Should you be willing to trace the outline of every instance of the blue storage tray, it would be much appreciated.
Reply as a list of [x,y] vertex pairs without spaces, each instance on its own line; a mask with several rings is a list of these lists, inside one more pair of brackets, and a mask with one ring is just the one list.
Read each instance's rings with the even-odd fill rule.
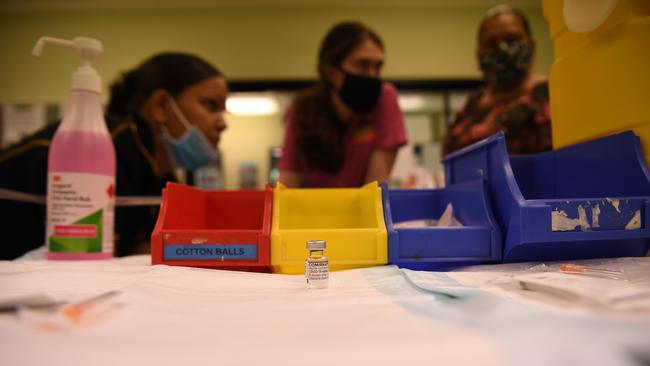
[[[505,238],[503,254],[504,262],[536,260],[556,260],[632,256],[645,256],[650,242],[650,219],[647,215],[650,210],[650,173],[642,154],[639,138],[630,131],[556,150],[533,155],[508,156],[504,134],[500,133],[445,157],[444,161],[447,185],[480,179],[486,181],[497,221]],[[635,229],[625,229],[636,221],[639,227]]]
[[[499,229],[490,207],[484,182],[478,180],[458,184],[442,189],[421,189],[415,190],[389,189],[383,184],[382,189],[385,221],[388,234],[388,262],[406,268],[418,270],[439,270],[456,266],[483,263],[497,262],[501,260],[501,237]],[[464,226],[455,227],[394,228],[394,224],[405,221],[440,218],[448,203],[452,203],[454,215]]]

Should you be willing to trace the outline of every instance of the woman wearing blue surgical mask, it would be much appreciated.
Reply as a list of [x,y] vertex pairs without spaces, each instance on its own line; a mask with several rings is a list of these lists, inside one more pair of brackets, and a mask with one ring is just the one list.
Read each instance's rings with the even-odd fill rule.
[[150,97],[140,114],[148,117],[149,123],[157,138],[157,161],[163,172],[169,172],[174,168],[179,168],[190,171],[217,163],[218,157],[216,149],[221,133],[227,126],[223,117],[228,90],[225,80],[222,76],[214,76],[189,87],[175,95],[164,89],[158,89]]
[[[194,55],[182,53],[161,53],[150,58],[137,67],[123,74],[111,87],[109,104],[106,111],[106,121],[112,136],[117,158],[117,196],[159,196],[167,181],[177,180],[174,174],[179,168],[190,171],[216,162],[216,149],[221,132],[227,127],[223,117],[228,90],[227,84],[221,72],[204,60]],[[0,188],[41,195],[45,195],[48,147],[51,137],[59,124],[53,124],[0,152]],[[45,206],[0,199],[0,212],[12,212],[0,222],[0,228],[6,235],[7,245],[0,246],[0,259],[12,259],[43,244],[44,236]],[[116,207],[115,222],[115,249],[118,256],[149,251],[149,239],[158,214],[158,206]]]
[[528,21],[522,12],[506,6],[498,6],[488,11],[479,27],[477,57],[485,83],[477,92],[471,94],[466,104],[458,114],[443,142],[443,154],[447,154],[485,138],[499,131],[505,132],[509,152],[515,154],[536,153],[551,149],[551,133],[549,100],[547,80],[544,76],[530,73],[530,69],[533,61],[535,46]]
[[300,93],[296,98],[288,113],[282,156],[279,164],[280,172],[279,181],[289,187],[357,187],[372,181],[383,181],[389,178],[398,148],[407,143],[403,117],[397,102],[397,92],[394,86],[382,80],[382,68],[384,64],[384,44],[375,32],[358,22],[344,22],[333,27],[322,41],[318,61],[319,82],[315,86]]

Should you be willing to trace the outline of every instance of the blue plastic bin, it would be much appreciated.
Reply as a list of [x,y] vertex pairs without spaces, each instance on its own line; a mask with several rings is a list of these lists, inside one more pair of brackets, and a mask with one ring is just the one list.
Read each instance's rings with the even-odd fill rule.
[[[415,190],[395,189],[388,189],[386,185],[382,186],[385,222],[388,233],[388,261],[401,267],[419,270],[439,270],[462,265],[497,262],[501,260],[501,235],[487,198],[487,191],[483,181],[476,180],[458,184],[442,189],[419,189]],[[413,220],[439,219],[449,202],[453,206],[454,216],[465,226],[457,227],[395,228],[393,224]]]
[[504,134],[500,133],[445,157],[444,161],[447,185],[480,179],[486,181],[497,221],[505,238],[503,254],[504,262],[536,260],[556,260],[632,256],[645,256],[650,242],[650,223],[647,214],[650,209],[650,173],[641,152],[639,138],[632,132],[624,132],[557,150],[528,156],[508,156]]

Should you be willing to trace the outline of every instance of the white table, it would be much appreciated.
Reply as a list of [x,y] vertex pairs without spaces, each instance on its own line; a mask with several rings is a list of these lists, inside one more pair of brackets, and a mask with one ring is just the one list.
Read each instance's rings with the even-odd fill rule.
[[[31,312],[0,314],[0,364],[5,365],[240,365],[524,365],[636,365],[639,360],[650,361],[650,306],[632,309],[566,299],[551,293],[523,290],[517,275],[557,271],[557,264],[521,264],[473,267],[450,273],[416,272],[388,266],[331,273],[329,289],[309,291],[302,276],[235,272],[166,266],[151,266],[148,255],[103,261],[50,261],[29,259],[0,263],[0,300],[36,294],[46,294],[54,300],[75,301],[113,290],[120,291],[102,317],[61,328],[43,327],[42,321]],[[631,258],[585,262],[594,265],[625,269],[628,281],[608,280],[605,290],[631,284],[650,287],[650,258]]]

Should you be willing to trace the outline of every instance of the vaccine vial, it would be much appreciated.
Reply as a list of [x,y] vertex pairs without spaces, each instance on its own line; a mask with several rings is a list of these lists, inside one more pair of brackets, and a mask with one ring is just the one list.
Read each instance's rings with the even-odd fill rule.
[[306,246],[309,251],[309,255],[306,260],[305,265],[305,274],[308,288],[327,288],[329,283],[329,266],[327,257],[325,257],[324,252],[326,245],[325,240],[308,240]]

